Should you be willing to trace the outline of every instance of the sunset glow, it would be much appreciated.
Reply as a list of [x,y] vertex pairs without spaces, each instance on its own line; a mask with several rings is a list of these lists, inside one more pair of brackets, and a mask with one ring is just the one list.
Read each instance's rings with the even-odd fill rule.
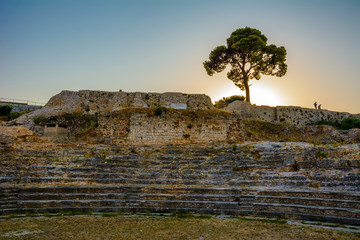
[[[276,90],[270,87],[262,86],[264,85],[260,85],[258,86],[251,86],[251,103],[253,104],[260,105],[277,106],[281,106],[286,104],[285,100],[284,102],[284,97]],[[217,92],[217,95],[212,96],[213,102],[214,102],[224,97],[228,97],[234,95],[240,95],[245,96],[245,93],[241,91],[237,88],[234,86],[228,86],[228,87],[221,89]]]
[[252,103],[256,104],[257,105],[279,106],[284,105],[286,104],[283,99],[280,93],[279,93],[273,89],[260,87],[256,87],[258,88],[253,88],[252,95]]

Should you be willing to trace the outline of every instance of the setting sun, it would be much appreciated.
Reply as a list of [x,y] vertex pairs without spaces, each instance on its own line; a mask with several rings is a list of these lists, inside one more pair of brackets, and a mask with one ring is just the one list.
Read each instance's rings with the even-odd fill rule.
[[[252,104],[274,106],[285,105],[283,97],[279,92],[270,87],[264,85],[259,82],[257,82],[250,87],[251,101]],[[216,92],[217,93],[212,96],[212,98],[214,102],[224,97],[228,97],[234,95],[241,95],[245,96],[245,93],[239,89],[235,86],[231,85],[229,85],[224,88]]]
[[258,105],[262,105],[275,106],[284,105],[284,102],[281,95],[276,91],[275,90],[268,87],[258,86],[254,87],[252,89],[251,95],[252,94],[251,99],[252,97],[252,103]]

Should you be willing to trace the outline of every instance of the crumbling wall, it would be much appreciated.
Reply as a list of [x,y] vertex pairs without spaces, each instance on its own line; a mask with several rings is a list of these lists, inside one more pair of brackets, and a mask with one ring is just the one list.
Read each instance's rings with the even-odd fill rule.
[[208,109],[212,109],[213,105],[210,98],[206,95],[202,94],[187,94],[174,92],[162,93],[122,92],[124,91],[116,92],[82,90],[80,91],[64,91],[52,97],[43,108],[28,114],[19,117],[17,121],[19,123],[24,123],[26,120],[40,116],[46,117],[51,116],[71,113],[92,114],[118,111],[124,108],[131,107],[152,107],[154,104],[163,106],[169,108],[178,108],[191,110]]
[[331,121],[337,121],[339,122],[346,118],[352,117],[356,118],[360,118],[360,114],[352,114],[345,112],[338,112],[330,111],[326,110],[312,109],[297,107],[293,107],[289,106],[289,107],[280,106],[276,107],[277,115],[276,122],[282,122],[298,126],[301,126],[315,123],[322,120]]
[[290,124],[294,126],[303,126],[315,123],[322,120],[331,121],[340,121],[346,118],[352,117],[356,118],[360,118],[360,114],[352,114],[344,112],[337,112],[325,110],[302,108],[301,107],[285,106],[272,107],[266,106],[259,106],[251,105],[250,103],[241,101],[236,101],[230,104],[224,109],[234,113],[245,119],[254,119],[266,121],[276,123],[285,123]]
[[264,106],[256,106],[252,105],[247,102],[239,101],[235,101],[231,103],[224,109],[230,112],[235,113],[245,119],[254,119],[271,122],[275,122],[276,118],[276,110],[274,107]]

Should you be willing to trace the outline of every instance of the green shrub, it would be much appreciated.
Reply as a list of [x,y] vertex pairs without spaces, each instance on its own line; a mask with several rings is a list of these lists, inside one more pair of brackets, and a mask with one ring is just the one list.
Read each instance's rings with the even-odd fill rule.
[[315,154],[317,158],[324,158],[328,157],[328,154],[325,152],[321,151],[321,149],[318,149]]
[[10,112],[12,111],[13,107],[12,105],[1,105],[0,108],[0,116],[9,116]]
[[356,118],[346,118],[341,121],[342,122],[334,121],[330,121],[322,120],[315,123],[315,125],[329,125],[334,127],[335,128],[343,130],[348,130],[354,128],[360,128],[360,119]]
[[299,171],[300,169],[300,168],[299,164],[295,161],[294,162],[290,167],[290,171]]
[[157,103],[153,103],[154,108],[154,112],[155,116],[159,116],[164,112],[166,112],[166,108],[163,106]]
[[208,214],[201,214],[195,217],[197,218],[204,219],[208,219],[212,218],[212,215]]
[[8,116],[9,119],[15,119],[22,115],[24,113],[16,111],[14,112],[10,112]]
[[77,135],[82,135],[86,133],[88,133],[98,127],[98,121],[96,118],[95,120],[91,119],[90,120],[88,123],[88,127],[80,131],[75,133]]
[[43,122],[46,121],[47,118],[42,116],[37,116],[39,117],[35,117],[33,120],[36,125],[38,125]]
[[235,144],[232,145],[232,150],[235,151],[237,150],[237,145]]
[[173,217],[182,218],[193,218],[194,216],[194,214],[193,213],[181,212],[177,212],[172,214]]
[[118,216],[118,213],[114,212],[102,212],[102,217],[114,217]]
[[356,118],[348,118],[344,119],[341,123],[339,128],[343,130],[346,130],[354,128],[360,128],[360,119]]
[[228,97],[224,97],[221,99],[215,102],[214,106],[217,108],[223,108],[227,106],[229,104],[237,100],[244,101],[245,99],[245,97],[240,95],[235,95]]
[[333,121],[321,120],[317,122],[316,121],[315,125],[327,125],[332,126],[336,128],[338,128],[340,125],[341,124],[337,121]]

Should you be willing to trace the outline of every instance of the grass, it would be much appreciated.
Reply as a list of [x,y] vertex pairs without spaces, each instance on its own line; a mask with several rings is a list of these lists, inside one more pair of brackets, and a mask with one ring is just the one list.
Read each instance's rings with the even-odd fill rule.
[[328,157],[328,154],[327,153],[322,151],[321,149],[317,149],[316,154],[315,154],[317,158],[324,158]]
[[341,231],[289,225],[282,220],[277,219],[273,220],[250,220],[238,218],[237,220],[202,217],[189,217],[172,215],[172,217],[155,217],[151,218],[143,217],[116,216],[106,217],[82,216],[44,217],[32,218],[14,218],[0,221],[0,239],[211,239],[308,239],[358,239],[360,235],[356,233],[352,233]]

